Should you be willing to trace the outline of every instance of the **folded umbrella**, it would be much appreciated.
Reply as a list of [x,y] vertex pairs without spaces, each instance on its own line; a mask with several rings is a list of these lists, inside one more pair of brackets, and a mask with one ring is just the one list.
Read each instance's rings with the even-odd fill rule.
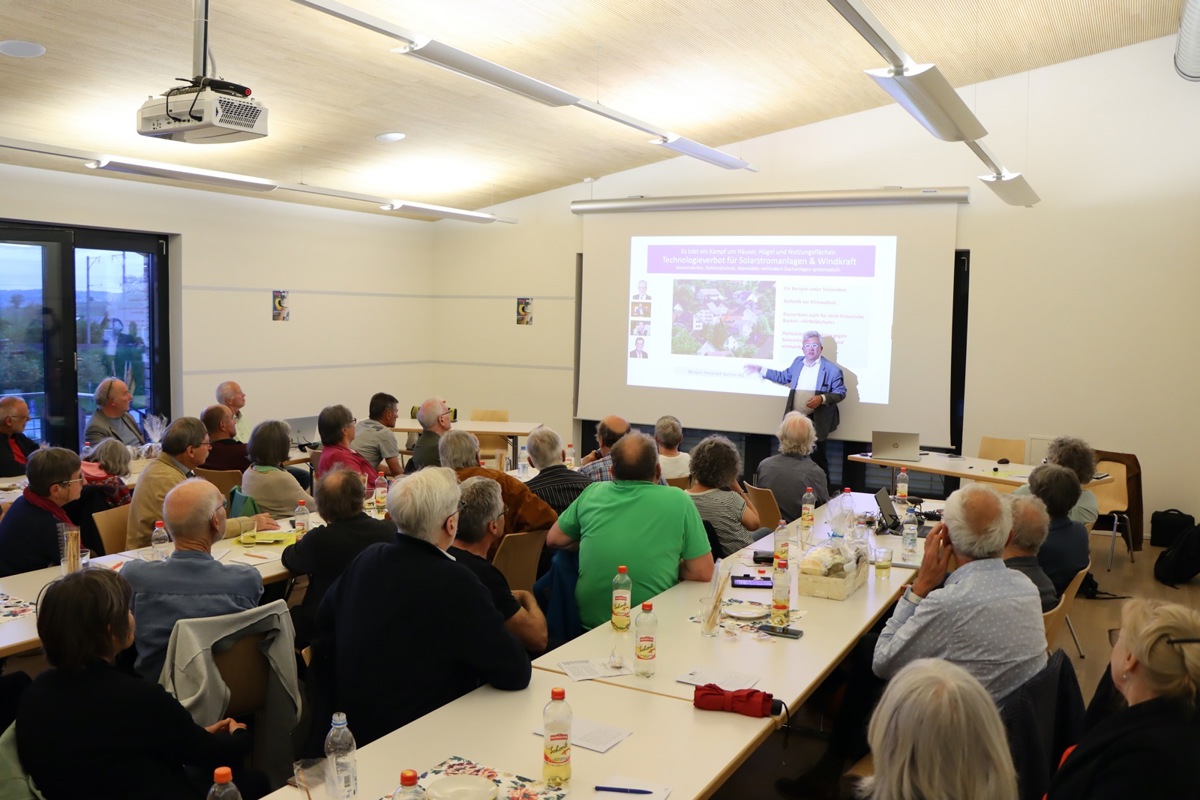
[[724,690],[712,683],[694,687],[694,707],[707,710],[730,711],[753,717],[763,717],[770,716],[776,703],[782,708],[782,701],[774,701],[772,694],[755,689]]

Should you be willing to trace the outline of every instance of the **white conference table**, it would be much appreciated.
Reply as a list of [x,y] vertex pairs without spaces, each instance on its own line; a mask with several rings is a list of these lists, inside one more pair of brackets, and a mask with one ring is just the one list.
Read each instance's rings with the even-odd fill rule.
[[[512,447],[512,463],[516,464],[519,456],[518,437],[526,437],[534,430],[543,424],[539,422],[469,420],[458,420],[452,424],[452,429],[464,431],[478,435],[482,434],[503,436],[509,439]],[[423,430],[418,420],[397,420],[392,430],[399,433],[419,433]]]
[[[1002,464],[992,460],[969,457],[953,457],[949,454],[936,452],[923,452],[916,462],[877,457],[869,452],[847,456],[848,461],[889,467],[894,470],[905,468],[911,472],[920,472],[1013,486],[1025,485],[1034,466],[1014,463]],[[1097,478],[1086,484],[1084,488],[1113,482],[1112,476]]]
[[[616,775],[671,787],[671,799],[708,797],[774,728],[773,720],[698,709],[673,699],[618,689],[591,681],[574,683],[557,674],[535,669],[528,689],[509,693],[485,686],[356,751],[360,800],[377,800],[398,787],[400,770],[412,768],[421,773],[456,755],[489,767],[541,781],[542,741],[533,731],[541,728],[542,712],[553,686],[563,686],[574,717],[634,731],[605,754],[573,746],[569,798],[621,796],[595,792],[593,786],[607,783]],[[288,786],[269,795],[270,800],[306,800],[304,790]]]

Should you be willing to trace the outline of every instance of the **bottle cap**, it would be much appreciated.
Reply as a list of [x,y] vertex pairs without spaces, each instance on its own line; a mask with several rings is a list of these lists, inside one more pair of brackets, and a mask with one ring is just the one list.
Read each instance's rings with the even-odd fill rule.
[[781,559],[777,561],[776,569],[788,569],[788,563],[786,559]]
[[164,527],[164,522],[161,520],[157,520],[154,525],[155,528],[160,528]]
[[379,476],[384,476],[384,470],[381,469],[377,471]]
[[418,785],[418,773],[414,770],[408,769],[401,772],[400,781],[400,785],[406,787]]
[[901,467],[900,472],[902,473],[906,473],[906,467]]
[[618,573],[622,574],[626,574],[627,572],[627,568],[625,565],[622,565],[618,566]]
[[300,499],[298,503],[299,507],[304,507],[306,504],[306,500],[302,499]]
[[643,612],[649,612],[653,610],[653,603],[648,601],[643,603],[641,607]]
[[806,487],[806,492],[811,492],[813,491],[813,487],[809,486],[811,487]]
[[232,773],[230,767],[219,767],[214,770],[214,782],[218,784],[227,784],[232,782]]
[[842,490],[844,494],[849,494],[851,493],[851,489],[850,487],[846,487]]
[[565,700],[565,689],[561,687],[554,687],[551,691],[551,696],[552,700]]

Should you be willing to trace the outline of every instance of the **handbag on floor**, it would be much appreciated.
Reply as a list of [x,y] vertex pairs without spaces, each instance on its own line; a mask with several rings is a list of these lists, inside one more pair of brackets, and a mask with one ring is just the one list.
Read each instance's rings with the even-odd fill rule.
[[1151,516],[1151,530],[1150,545],[1160,547],[1172,547],[1183,533],[1195,526],[1196,522],[1194,517],[1177,509],[1170,509],[1163,511],[1154,511]]

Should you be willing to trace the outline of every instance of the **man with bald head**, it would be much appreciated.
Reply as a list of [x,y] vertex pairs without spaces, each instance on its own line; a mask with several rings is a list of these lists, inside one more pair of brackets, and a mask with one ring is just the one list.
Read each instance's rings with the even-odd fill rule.
[[618,441],[630,431],[630,425],[623,417],[612,415],[604,418],[597,423],[596,432],[599,448],[583,457],[580,473],[592,481],[614,481],[611,454],[611,450]]
[[29,407],[23,398],[15,396],[0,397],[0,478],[25,475],[28,456],[39,447],[23,433],[30,417]]
[[606,623],[611,615],[611,583],[619,565],[626,565],[633,583],[632,608],[684,580],[710,581],[715,564],[699,513],[686,493],[658,484],[661,476],[655,440],[636,431],[616,440],[609,455],[613,470],[613,479],[591,484],[561,515],[548,534],[547,545],[561,549],[579,548],[579,569],[576,598],[583,627],[587,630]]
[[102,380],[97,387],[94,395],[96,410],[88,421],[84,436],[85,441],[94,444],[106,438],[115,438],[127,445],[144,445],[145,439],[129,412],[133,397],[128,385],[113,376]]
[[1003,554],[1004,561],[1007,567],[1025,574],[1039,591],[1043,613],[1054,609],[1058,603],[1058,594],[1052,582],[1038,562],[1038,554],[1048,535],[1050,520],[1045,504],[1037,497],[1009,494],[1012,517],[1012,536]]
[[439,397],[431,397],[422,404],[417,413],[417,420],[422,427],[422,432],[413,448],[413,453],[408,466],[409,471],[421,469],[427,466],[441,466],[438,450],[438,444],[440,437],[451,430],[452,413],[445,400]]
[[171,633],[177,620],[216,616],[248,610],[257,606],[263,592],[262,577],[255,567],[218,562],[211,554],[212,545],[225,535],[226,514],[222,496],[213,484],[201,479],[192,478],[184,481],[168,492],[163,504],[164,522],[175,543],[175,551],[164,561],[128,561],[122,571],[134,590],[131,607],[135,619],[136,671],[144,678],[157,682],[162,671]]
[[247,418],[243,415],[242,410],[245,406],[246,396],[239,384],[233,381],[226,381],[219,384],[216,390],[216,399],[219,404],[225,405],[229,409],[234,421],[235,433],[234,438],[243,443],[248,442],[252,427]]

